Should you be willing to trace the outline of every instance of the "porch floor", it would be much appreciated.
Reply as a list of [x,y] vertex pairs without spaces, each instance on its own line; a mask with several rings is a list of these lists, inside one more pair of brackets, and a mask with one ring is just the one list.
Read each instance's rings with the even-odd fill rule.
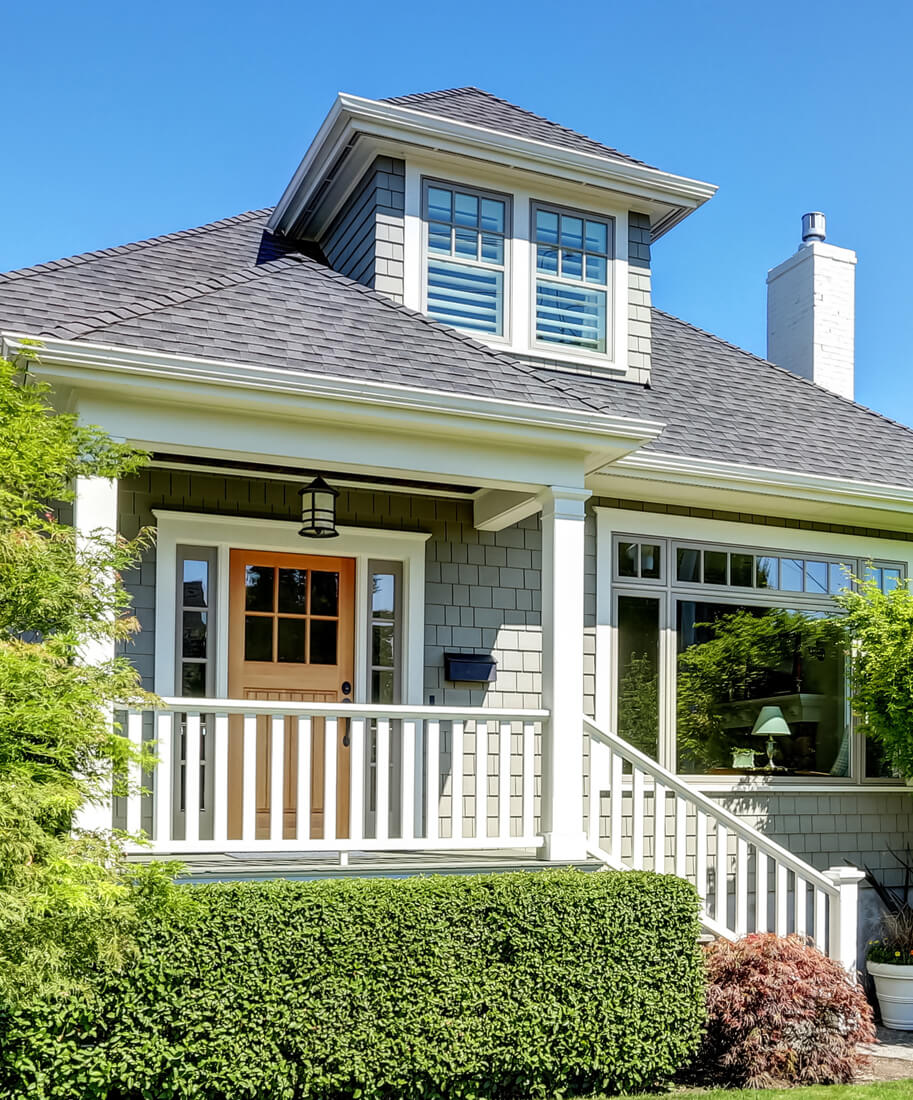
[[[197,883],[277,879],[311,880],[346,877],[406,877],[414,875],[494,873],[525,870],[530,871],[572,867],[582,870],[595,871],[605,866],[599,861],[591,859],[571,862],[563,861],[547,862],[537,858],[535,848],[478,850],[426,852],[378,851],[349,851],[347,865],[340,864],[339,853],[322,851],[186,854],[178,858],[185,871],[175,881]],[[131,861],[143,863],[169,857],[138,853],[131,856]]]

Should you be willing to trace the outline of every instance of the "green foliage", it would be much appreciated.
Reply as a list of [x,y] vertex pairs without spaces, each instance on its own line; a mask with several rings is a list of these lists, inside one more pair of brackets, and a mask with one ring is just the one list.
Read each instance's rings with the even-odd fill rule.
[[485,876],[228,884],[185,888],[192,900],[183,910],[152,915],[143,928],[140,958],[116,973],[100,967],[94,989],[65,999],[37,1000],[0,1022],[7,1039],[0,1056],[0,1096],[28,1096],[34,1100],[132,1100],[186,1097],[257,1100],[372,1098],[537,1098],[650,1088],[664,1084],[698,1046],[704,1013],[703,971],[698,948],[698,902],[692,887],[670,875],[545,871]]
[[122,792],[134,749],[111,723],[111,709],[144,701],[135,671],[124,658],[93,663],[78,658],[93,641],[128,639],[136,625],[126,613],[129,601],[118,574],[135,561],[144,539],[130,543],[100,531],[79,543],[73,528],[55,521],[53,505],[73,499],[72,479],[79,475],[113,477],[134,471],[144,456],[53,410],[48,389],[29,376],[29,365],[0,361],[0,999],[18,1000],[43,987],[65,993],[97,961],[124,959],[132,933],[151,899],[162,896],[166,876],[159,867],[140,874],[125,869],[114,836],[74,835],[70,825],[80,806],[109,797],[112,779]]
[[659,714],[659,678],[654,659],[648,654],[633,653],[619,677],[618,700],[618,735],[647,755],[655,758],[657,753]]
[[908,584],[903,584],[884,594],[873,579],[857,580],[855,588],[845,590],[835,599],[846,613],[843,621],[849,638],[853,640],[853,707],[859,719],[859,730],[879,742],[884,748],[889,764],[902,776],[913,779],[913,595]]
[[844,648],[845,636],[841,621],[835,618],[814,618],[800,612],[768,607],[758,616],[744,610],[725,615],[712,624],[703,624],[711,634],[707,640],[691,646],[679,655],[678,678],[678,740],[680,755],[688,761],[699,761],[705,765],[731,765],[731,749],[744,746],[745,732],[735,734],[725,726],[726,705],[772,694],[769,689],[772,672],[782,670],[787,676],[798,662],[805,663],[835,647]]

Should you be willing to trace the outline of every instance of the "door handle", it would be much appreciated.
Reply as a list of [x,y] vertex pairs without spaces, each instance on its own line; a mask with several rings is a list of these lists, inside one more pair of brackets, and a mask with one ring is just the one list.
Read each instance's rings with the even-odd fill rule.
[[[344,681],[341,686],[341,690],[344,695],[351,695],[351,683],[348,681]],[[351,702],[351,699],[345,699],[344,702]]]

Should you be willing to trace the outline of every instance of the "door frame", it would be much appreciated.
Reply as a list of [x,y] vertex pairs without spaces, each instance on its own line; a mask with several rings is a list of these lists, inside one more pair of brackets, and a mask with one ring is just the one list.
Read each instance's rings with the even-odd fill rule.
[[300,522],[152,509],[157,523],[155,582],[154,692],[165,697],[175,695],[176,583],[176,547],[185,544],[216,549],[215,695],[226,699],[228,687],[228,586],[230,549],[238,549],[355,558],[355,649],[354,702],[368,702],[368,572],[370,560],[402,561],[403,636],[402,703],[421,705],[423,700],[425,590],[425,545],[430,533],[339,526],[339,538],[318,542],[299,536]]

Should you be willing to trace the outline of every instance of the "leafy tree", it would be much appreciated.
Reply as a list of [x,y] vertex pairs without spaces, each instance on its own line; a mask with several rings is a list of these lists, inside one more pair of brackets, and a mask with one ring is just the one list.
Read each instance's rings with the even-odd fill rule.
[[883,593],[873,577],[857,580],[854,588],[845,590],[834,599],[846,611],[843,621],[853,654],[852,706],[858,717],[860,731],[873,738],[883,746],[889,764],[904,777],[913,778],[913,596],[907,583]]
[[13,1001],[39,989],[64,989],[78,980],[85,967],[102,959],[115,963],[129,951],[132,927],[167,888],[167,869],[127,870],[116,835],[73,831],[74,815],[82,806],[108,798],[112,788],[123,794],[130,762],[149,767],[152,759],[135,751],[111,720],[113,709],[146,701],[135,671],[124,657],[91,663],[85,658],[90,642],[127,640],[138,626],[128,613],[129,597],[120,581],[120,572],[134,564],[147,535],[130,543],[100,530],[80,543],[72,526],[58,521],[54,512],[73,500],[76,476],[120,477],[140,469],[146,456],[53,409],[48,387],[35,381],[28,361],[13,363],[0,359],[0,1000]]

